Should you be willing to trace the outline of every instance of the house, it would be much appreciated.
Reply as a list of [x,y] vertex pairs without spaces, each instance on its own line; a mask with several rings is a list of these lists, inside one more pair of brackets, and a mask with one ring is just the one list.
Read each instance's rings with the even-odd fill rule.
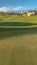
[[35,15],[35,11],[28,11],[27,14],[27,16]]
[[22,15],[22,16],[27,17],[28,16],[35,15],[35,12],[33,11],[27,11],[29,12],[24,12]]

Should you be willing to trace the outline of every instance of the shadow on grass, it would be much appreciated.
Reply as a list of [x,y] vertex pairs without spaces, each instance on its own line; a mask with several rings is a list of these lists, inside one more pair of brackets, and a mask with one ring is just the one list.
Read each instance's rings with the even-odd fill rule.
[[[6,28],[0,27],[0,39],[11,37],[16,36],[22,35],[33,34],[35,33],[36,35],[37,31],[37,27],[27,28]],[[35,24],[33,23],[21,22],[0,22],[0,26],[30,26],[37,25],[35,22]]]
[[0,39],[9,38],[10,37],[22,35],[26,35],[33,34],[37,34],[37,27],[29,28],[4,28],[0,27]]
[[23,22],[0,22],[0,26],[28,26],[37,25],[37,23],[33,23]]

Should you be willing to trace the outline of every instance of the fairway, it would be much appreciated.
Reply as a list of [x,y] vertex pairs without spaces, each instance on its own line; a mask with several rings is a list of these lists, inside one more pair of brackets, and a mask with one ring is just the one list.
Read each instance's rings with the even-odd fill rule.
[[19,35],[16,36],[16,35],[12,37],[5,38],[0,40],[0,65],[37,65],[37,34],[26,35],[24,34],[25,35],[21,35],[17,36]]
[[37,16],[33,16],[27,17],[23,16],[19,16],[7,15],[0,15],[0,22],[28,22],[33,23],[37,23]]
[[[16,18],[11,20],[11,22],[6,18],[6,20],[0,21],[0,65],[37,65],[37,16],[35,17],[36,19],[35,22],[32,22],[34,19],[32,20],[32,18],[30,17],[31,21],[29,19],[27,20],[28,19],[23,17],[24,19],[22,19],[20,17],[15,17]],[[5,18],[2,18],[2,19],[5,19]],[[0,16],[3,17],[3,16]],[[21,21],[19,22],[19,21]],[[9,17],[8,17],[9,18]],[[1,20],[1,19],[0,19]],[[15,20],[16,20],[16,21]],[[3,21],[4,21],[4,22]],[[14,22],[15,21],[15,22]],[[23,21],[23,22],[22,22]]]
[[[2,27],[3,26],[5,25],[3,24],[4,25],[0,24],[2,25],[0,28],[0,65],[37,65],[37,27],[33,27],[29,28],[31,27],[21,28],[9,28],[11,27],[8,28],[6,23],[6,27]],[[34,26],[31,24],[30,24],[30,25]],[[26,25],[27,25],[27,24],[26,23]],[[28,26],[29,26],[29,25],[28,24]],[[25,27],[25,26],[24,25],[24,27]]]

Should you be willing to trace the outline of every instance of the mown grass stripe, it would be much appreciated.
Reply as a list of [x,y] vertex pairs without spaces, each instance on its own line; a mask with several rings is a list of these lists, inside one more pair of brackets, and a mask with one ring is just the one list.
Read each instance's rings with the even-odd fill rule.
[[37,25],[32,25],[34,26],[0,26],[0,27],[7,28],[30,28],[37,27]]

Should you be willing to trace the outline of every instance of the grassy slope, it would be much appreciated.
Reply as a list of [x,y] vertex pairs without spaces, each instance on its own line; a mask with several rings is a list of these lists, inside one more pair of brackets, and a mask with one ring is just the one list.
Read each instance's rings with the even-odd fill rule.
[[0,21],[9,22],[34,22],[35,23],[36,22],[37,24],[37,16],[26,17],[18,16],[12,16],[6,15],[4,16],[0,15]]

